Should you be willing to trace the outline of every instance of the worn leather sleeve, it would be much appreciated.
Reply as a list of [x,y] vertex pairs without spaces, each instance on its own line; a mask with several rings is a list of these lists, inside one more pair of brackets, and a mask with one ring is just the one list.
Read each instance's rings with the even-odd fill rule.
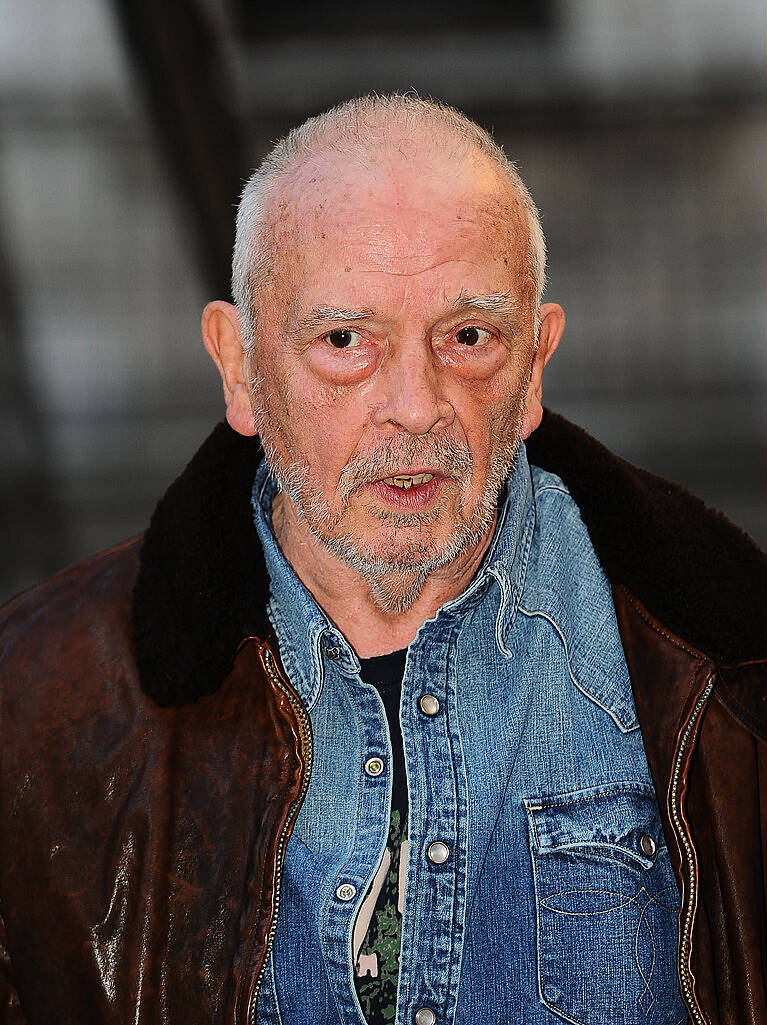
[[693,965],[703,1006],[718,1009],[709,1016],[721,1025],[763,1025],[767,1020],[767,916],[765,912],[765,836],[767,832],[767,789],[764,776],[767,759],[767,746],[764,741],[764,695],[767,690],[767,664],[754,663],[721,671],[712,702],[705,713],[689,777],[687,807],[694,842],[701,867],[699,901],[693,933],[695,940]]
[[22,1008],[15,985],[12,965],[7,943],[5,924],[0,915],[0,1025],[28,1025],[28,1020]]

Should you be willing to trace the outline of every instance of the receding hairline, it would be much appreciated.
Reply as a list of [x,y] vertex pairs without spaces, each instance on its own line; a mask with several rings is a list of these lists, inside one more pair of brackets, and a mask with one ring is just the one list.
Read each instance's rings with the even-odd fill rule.
[[[439,147],[439,137],[433,137],[434,144],[412,132],[383,136],[380,142],[360,139],[355,141],[355,151],[335,148],[332,140],[293,162],[271,182],[265,195],[260,218],[261,230],[271,237],[285,212],[299,219],[308,211],[321,211],[327,198],[337,198],[339,190],[362,188],[367,184],[366,173],[374,180],[380,176],[385,188],[391,185],[394,193],[400,185],[407,191],[412,182],[411,158],[420,158],[417,146],[428,150],[429,164],[419,163],[417,174],[424,185],[431,178],[440,185],[463,187],[463,196],[480,204],[484,202],[500,216],[510,216],[512,206],[524,219],[526,213],[524,199],[515,185],[487,155],[468,145],[460,150]],[[401,146],[412,140],[414,149],[403,153]]]

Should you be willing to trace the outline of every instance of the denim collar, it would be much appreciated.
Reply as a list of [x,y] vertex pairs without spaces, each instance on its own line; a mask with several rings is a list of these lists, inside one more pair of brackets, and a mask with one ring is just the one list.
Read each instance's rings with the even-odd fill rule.
[[[273,532],[271,510],[278,486],[265,458],[258,467],[252,493],[254,521],[263,548],[270,585],[269,615],[280,642],[280,654],[286,671],[307,708],[311,708],[319,694],[324,680],[325,656],[330,657],[342,673],[357,675],[360,661],[346,639],[307,590],[282,552]],[[499,499],[499,515],[492,540],[474,577],[461,595],[444,604],[437,614],[461,615],[484,598],[496,582],[498,602],[495,635],[500,651],[510,656],[506,639],[513,626],[524,585],[526,568],[535,525],[535,515],[531,474],[524,445],[519,443],[512,469]]]
[[556,630],[564,647],[571,679],[575,686],[610,716],[623,733],[638,728],[632,689],[616,618],[612,590],[601,566],[577,507],[560,478],[537,467],[532,468],[537,525],[524,591],[517,602],[517,611],[527,617],[543,617]]

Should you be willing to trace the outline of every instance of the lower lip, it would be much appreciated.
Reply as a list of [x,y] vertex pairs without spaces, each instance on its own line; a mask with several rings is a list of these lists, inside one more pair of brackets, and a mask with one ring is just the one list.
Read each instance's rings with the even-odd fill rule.
[[387,505],[410,511],[427,509],[440,495],[446,478],[441,476],[435,476],[431,480],[407,489],[390,485],[381,480],[377,481],[370,486],[371,490],[381,501]]

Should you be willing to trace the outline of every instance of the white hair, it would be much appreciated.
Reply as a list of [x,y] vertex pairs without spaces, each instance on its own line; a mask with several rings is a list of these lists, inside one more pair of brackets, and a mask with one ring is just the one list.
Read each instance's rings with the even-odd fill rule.
[[270,199],[278,185],[293,167],[323,147],[350,145],[359,151],[371,150],[372,128],[394,123],[421,132],[430,129],[453,137],[469,151],[477,150],[489,158],[508,180],[521,201],[527,215],[530,238],[528,272],[535,291],[534,323],[537,336],[537,313],[545,283],[546,246],[538,211],[516,168],[489,133],[453,107],[411,94],[396,93],[387,95],[372,94],[349,100],[303,122],[276,143],[246,183],[239,203],[232,266],[232,292],[242,324],[246,354],[252,351],[255,341],[256,294],[268,275],[271,255],[267,218]]

